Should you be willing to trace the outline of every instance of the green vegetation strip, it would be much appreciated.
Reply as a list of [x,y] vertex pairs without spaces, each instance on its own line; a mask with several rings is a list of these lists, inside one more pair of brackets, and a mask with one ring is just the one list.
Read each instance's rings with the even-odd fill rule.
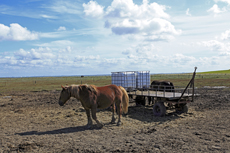
[[224,70],[214,71],[202,72],[197,73],[199,74],[230,74],[230,68],[229,70]]
[[[89,76],[81,77],[73,76],[71,77],[39,77],[17,78],[0,78],[0,95],[3,95],[14,92],[29,92],[46,91],[50,91],[61,90],[61,85],[66,86],[64,85],[79,84],[93,84],[97,86],[102,86],[106,85],[111,84],[111,76]],[[195,80],[195,86],[197,87],[212,86],[225,86],[230,87],[230,73],[225,72],[229,72],[230,70],[221,71],[226,73],[222,73],[219,71],[214,71],[219,73],[197,73]],[[159,74],[151,75],[151,81],[155,80],[159,80],[164,81],[162,80],[171,81],[176,86],[180,86],[185,87],[189,82],[192,77],[192,73],[188,74]]]
[[3,93],[25,91],[35,91],[33,92],[40,91],[44,91],[61,90],[61,85],[66,86],[64,85],[81,84],[93,84],[99,86],[108,85],[106,84],[111,84],[111,77],[109,76],[87,76],[83,77],[38,77],[18,78],[0,78],[0,94]]

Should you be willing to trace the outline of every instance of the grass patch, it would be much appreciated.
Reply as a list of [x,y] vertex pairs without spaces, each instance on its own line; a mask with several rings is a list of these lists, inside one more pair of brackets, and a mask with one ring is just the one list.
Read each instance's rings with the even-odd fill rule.
[[[220,74],[218,73],[214,74],[208,73],[210,74],[197,73],[195,79],[195,85],[196,87],[213,86],[226,86],[230,87],[230,74]],[[165,80],[173,82],[174,86],[182,86],[182,87],[187,85],[191,79],[193,74],[192,73],[190,74],[161,74],[151,75],[151,80]]]
[[198,72],[198,74],[230,74],[230,69],[228,70],[222,70],[214,71],[202,72]]
[[87,76],[83,77],[38,77],[18,78],[0,78],[0,93],[14,92],[23,91],[44,91],[61,90],[61,85],[66,86],[64,85],[81,84],[93,84],[99,86],[108,85],[106,84],[111,84],[111,77],[109,76]]
[[[111,76],[87,76],[83,77],[40,77],[18,78],[0,78],[0,95],[1,95],[13,92],[18,92],[22,91],[25,92],[29,92],[34,91],[32,92],[44,91],[61,90],[61,85],[65,86],[67,83],[67,85],[78,84],[93,84],[97,86],[102,86],[106,85],[111,84]],[[196,77],[195,78],[195,87],[212,86],[226,86],[230,87],[230,72],[229,74],[221,73],[197,73]],[[159,74],[151,75],[151,82],[154,80],[165,80],[173,82],[174,85],[177,86],[185,87],[189,82],[192,77],[192,73],[190,74]],[[216,71],[214,72],[218,72],[220,71]]]

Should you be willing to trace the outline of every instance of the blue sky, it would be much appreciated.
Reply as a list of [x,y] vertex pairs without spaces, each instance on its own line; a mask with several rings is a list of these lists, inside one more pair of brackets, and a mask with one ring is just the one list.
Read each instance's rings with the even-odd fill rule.
[[197,65],[199,71],[206,71],[230,69],[230,0],[175,0],[171,1],[167,0],[105,0],[107,1],[98,0],[92,1],[80,0],[0,0],[0,77],[42,76],[81,75],[109,74],[116,71],[127,71],[148,70],[152,73],[169,73],[192,72]]

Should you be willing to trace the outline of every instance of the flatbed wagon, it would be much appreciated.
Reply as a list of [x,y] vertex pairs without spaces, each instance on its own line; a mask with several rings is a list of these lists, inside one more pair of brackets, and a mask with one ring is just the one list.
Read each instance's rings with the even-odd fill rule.
[[137,105],[140,105],[153,104],[153,112],[155,116],[163,116],[166,114],[166,110],[174,109],[179,113],[187,113],[188,109],[187,104],[191,102],[194,102],[194,96],[196,96],[194,92],[194,82],[197,68],[195,66],[195,69],[192,77],[190,81],[186,87],[184,88],[180,88],[172,86],[158,85],[150,85],[150,76],[149,71],[136,71],[116,72],[112,72],[112,84],[114,84],[122,86],[126,89],[130,99],[134,99]]

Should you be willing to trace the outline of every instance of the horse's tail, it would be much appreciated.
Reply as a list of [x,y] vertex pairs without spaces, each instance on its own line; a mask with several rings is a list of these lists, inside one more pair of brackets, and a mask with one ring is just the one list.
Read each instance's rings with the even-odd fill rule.
[[128,112],[129,101],[129,97],[125,89],[121,86],[118,87],[121,89],[121,90],[123,94],[122,99],[122,109],[125,114]]

